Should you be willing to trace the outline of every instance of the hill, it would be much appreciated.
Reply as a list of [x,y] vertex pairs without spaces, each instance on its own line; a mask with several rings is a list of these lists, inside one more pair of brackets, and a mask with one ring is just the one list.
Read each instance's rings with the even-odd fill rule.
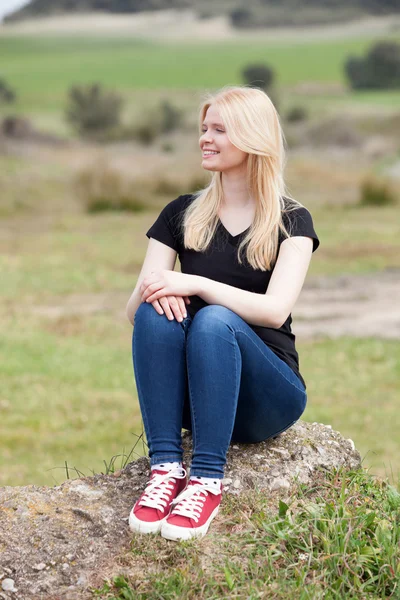
[[247,0],[246,5],[242,7],[233,6],[230,0],[176,0],[32,0],[29,4],[6,17],[5,22],[16,21],[34,17],[84,12],[135,13],[146,11],[155,11],[176,8],[194,8],[200,17],[207,18],[226,14],[236,28],[253,28],[283,25],[299,26],[332,22],[342,22],[368,15],[400,14],[400,0],[338,0],[334,3],[330,0],[282,0],[278,3],[274,0]]

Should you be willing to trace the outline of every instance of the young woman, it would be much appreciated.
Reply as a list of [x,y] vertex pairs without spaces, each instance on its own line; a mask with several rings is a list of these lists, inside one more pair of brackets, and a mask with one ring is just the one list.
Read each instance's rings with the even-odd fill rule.
[[[292,426],[300,417],[306,406],[306,385],[300,373],[294,335],[291,331],[291,312],[301,291],[312,255],[319,243],[309,211],[298,202],[284,195],[284,140],[277,112],[268,96],[260,89],[230,86],[207,98],[200,110],[200,147],[202,154],[202,167],[212,173],[211,183],[199,192],[180,196],[167,205],[147,233],[149,244],[138,282],[127,304],[127,315],[134,327],[132,349],[137,390],[149,449],[151,479],[130,513],[129,522],[132,531],[147,533],[160,531],[164,538],[175,540],[205,535],[219,509],[227,450],[231,442],[256,443],[275,436]],[[189,482],[182,460],[181,427],[192,431],[193,451]],[[180,260],[181,272],[174,271],[177,254]]]

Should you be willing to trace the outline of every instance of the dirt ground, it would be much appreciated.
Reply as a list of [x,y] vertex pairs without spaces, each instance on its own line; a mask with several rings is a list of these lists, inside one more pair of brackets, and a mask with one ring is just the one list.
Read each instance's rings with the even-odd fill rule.
[[221,16],[205,20],[199,19],[193,10],[183,10],[177,11],[172,9],[154,12],[145,12],[129,15],[112,15],[105,13],[53,16],[4,25],[0,25],[0,36],[11,35],[53,35],[100,35],[139,37],[167,41],[176,41],[190,39],[220,41],[248,39],[273,40],[303,40],[307,42],[311,39],[333,39],[368,34],[379,34],[384,35],[395,30],[400,21],[396,16],[368,17],[359,20],[341,24],[312,27],[297,28],[277,27],[266,29],[241,31],[232,27],[227,17]]
[[396,299],[400,298],[400,269],[388,269],[378,273],[359,275],[341,275],[337,277],[319,277],[306,282],[292,316],[293,320],[293,331],[300,338],[315,338],[324,336],[335,338],[345,335],[357,337],[373,337],[391,339],[400,339],[400,305]]
[[[292,315],[293,322],[292,329],[296,336],[302,339],[314,339],[322,337],[336,338],[345,335],[356,337],[373,337],[389,339],[400,339],[400,303],[395,301],[400,297],[400,269],[388,269],[377,273],[361,275],[341,275],[337,277],[316,277],[307,279]],[[69,317],[98,313],[114,313],[116,320],[126,319],[125,308],[129,294],[118,292],[106,292],[98,294],[77,294],[66,296],[63,303],[56,302],[45,305],[34,305],[30,307],[32,313],[53,320]],[[26,312],[27,307],[20,308]]]

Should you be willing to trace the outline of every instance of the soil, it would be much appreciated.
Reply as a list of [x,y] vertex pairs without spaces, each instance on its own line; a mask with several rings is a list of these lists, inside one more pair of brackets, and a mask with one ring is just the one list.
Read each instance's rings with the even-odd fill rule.
[[173,42],[188,39],[218,41],[256,39],[265,41],[266,37],[270,40],[294,40],[301,41],[334,39],[374,34],[385,35],[394,31],[399,22],[398,16],[368,17],[345,23],[313,27],[277,27],[263,29],[238,30],[232,27],[227,16],[218,16],[206,20],[199,19],[194,10],[169,10],[126,15],[112,15],[108,13],[97,13],[53,16],[32,19],[0,26],[0,35],[60,35],[90,35],[121,36],[160,39]]
[[[346,335],[354,337],[374,337],[390,339],[400,339],[400,305],[394,298],[400,298],[400,269],[388,269],[380,272],[365,274],[347,274],[334,277],[330,276],[307,278],[292,315],[292,331],[301,339],[314,339],[324,337],[335,338]],[[64,297],[62,305],[58,299],[46,305],[34,305],[30,307],[32,313],[46,317],[51,320],[97,313],[114,313],[117,320],[125,318],[125,307],[130,293],[112,291],[98,294],[75,294]]]

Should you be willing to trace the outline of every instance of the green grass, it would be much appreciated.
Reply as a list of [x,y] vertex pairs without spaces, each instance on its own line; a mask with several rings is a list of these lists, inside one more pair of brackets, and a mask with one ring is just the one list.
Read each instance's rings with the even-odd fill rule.
[[398,599],[400,595],[400,495],[396,487],[375,480],[364,471],[346,473],[339,471],[318,478],[314,486],[299,484],[285,501],[257,492],[249,492],[239,497],[224,495],[220,511],[205,539],[173,543],[157,535],[134,536],[130,552],[125,555],[118,575],[106,581],[101,589],[92,590],[93,597],[111,600],[177,600],[183,598],[190,600],[210,600],[233,598],[285,600],[292,597],[301,600],[375,600],[389,597]]
[[[2,417],[0,429],[3,450],[0,460],[0,485],[21,485],[30,483],[51,485],[77,475],[73,467],[86,475],[104,471],[104,460],[107,464],[113,455],[128,454],[143,431],[136,393],[130,349],[131,326],[122,316],[118,317],[112,312],[97,315],[83,314],[56,319],[33,316],[3,317],[1,322],[3,334],[0,343],[0,376],[2,381],[1,402]],[[400,348],[396,342],[373,339],[340,338],[297,344],[301,359],[302,373],[308,385],[308,404],[302,419],[330,424],[345,436],[353,439],[364,460],[364,465],[371,468],[372,472],[396,477],[400,467],[397,427],[397,397],[400,374]],[[143,445],[139,445],[135,451],[142,456]],[[65,469],[66,462],[72,473],[68,475]],[[123,456],[115,466],[123,466]]]
[[[157,213],[146,213],[136,216],[121,214],[106,214],[92,216],[80,214],[54,217],[46,221],[32,217],[23,229],[15,237],[9,248],[3,240],[2,245],[3,252],[0,256],[0,266],[2,274],[2,287],[0,295],[5,299],[19,298],[20,303],[33,296],[36,303],[51,295],[97,292],[111,290],[128,292],[134,287],[136,278],[147,244],[145,233],[157,217]],[[389,267],[400,267],[400,241],[397,220],[398,207],[357,207],[309,207],[313,215],[315,229],[323,242],[313,257],[309,272],[310,275],[337,275],[341,273],[367,273]]]
[[[108,463],[113,455],[129,453],[141,432],[141,422],[135,396],[132,363],[130,355],[130,325],[99,316],[59,320],[51,331],[47,322],[31,318],[28,328],[26,321],[11,318],[2,322],[7,334],[0,340],[1,372],[2,387],[0,404],[2,416],[1,432],[2,448],[0,484],[19,485],[31,483],[51,485],[67,480],[66,462],[71,472],[68,476],[77,477],[74,467],[86,475],[104,471],[104,460]],[[123,466],[122,458],[116,461],[116,466]]]
[[[134,287],[147,245],[146,230],[155,220],[157,211],[135,215],[109,214],[90,216],[70,208],[68,195],[64,190],[52,209],[49,200],[32,215],[23,211],[0,221],[0,261],[2,276],[0,295],[0,376],[2,383],[0,395],[2,453],[0,457],[0,484],[21,485],[31,483],[53,485],[75,475],[73,468],[88,475],[102,471],[114,455],[128,454],[142,431],[130,352],[131,327],[124,314],[126,303]],[[365,460],[364,464],[380,474],[396,474],[400,469],[398,434],[396,427],[400,353],[398,342],[373,339],[353,339],[344,337],[336,340],[296,341],[301,363],[301,371],[307,383],[309,398],[303,419],[328,423],[355,442]],[[363,208],[308,203],[322,244],[311,261],[309,276],[372,272],[389,266],[400,267],[397,207]],[[18,171],[20,179],[25,177],[26,164],[6,159],[5,164],[12,174]],[[65,463],[72,472],[66,473]]]
[[[283,40],[259,42],[244,40],[185,44],[175,43],[162,43],[124,38],[85,38],[77,37],[45,38],[18,36],[0,38],[0,73],[18,93],[18,101],[15,107],[3,107],[1,113],[16,112],[29,114],[51,124],[56,114],[61,119],[65,105],[67,89],[74,84],[98,81],[109,87],[115,88],[126,94],[128,104],[135,104],[135,91],[166,90],[200,90],[218,88],[223,85],[241,83],[241,71],[247,64],[255,62],[266,62],[276,70],[278,86],[289,87],[304,81],[331,82],[344,82],[343,63],[349,54],[361,55],[377,38],[371,35],[352,39],[296,41]],[[353,98],[357,102],[390,103],[400,99],[400,91],[388,94],[376,93],[359,93],[346,97],[347,102]],[[338,98],[334,97],[327,102],[336,102]]]

